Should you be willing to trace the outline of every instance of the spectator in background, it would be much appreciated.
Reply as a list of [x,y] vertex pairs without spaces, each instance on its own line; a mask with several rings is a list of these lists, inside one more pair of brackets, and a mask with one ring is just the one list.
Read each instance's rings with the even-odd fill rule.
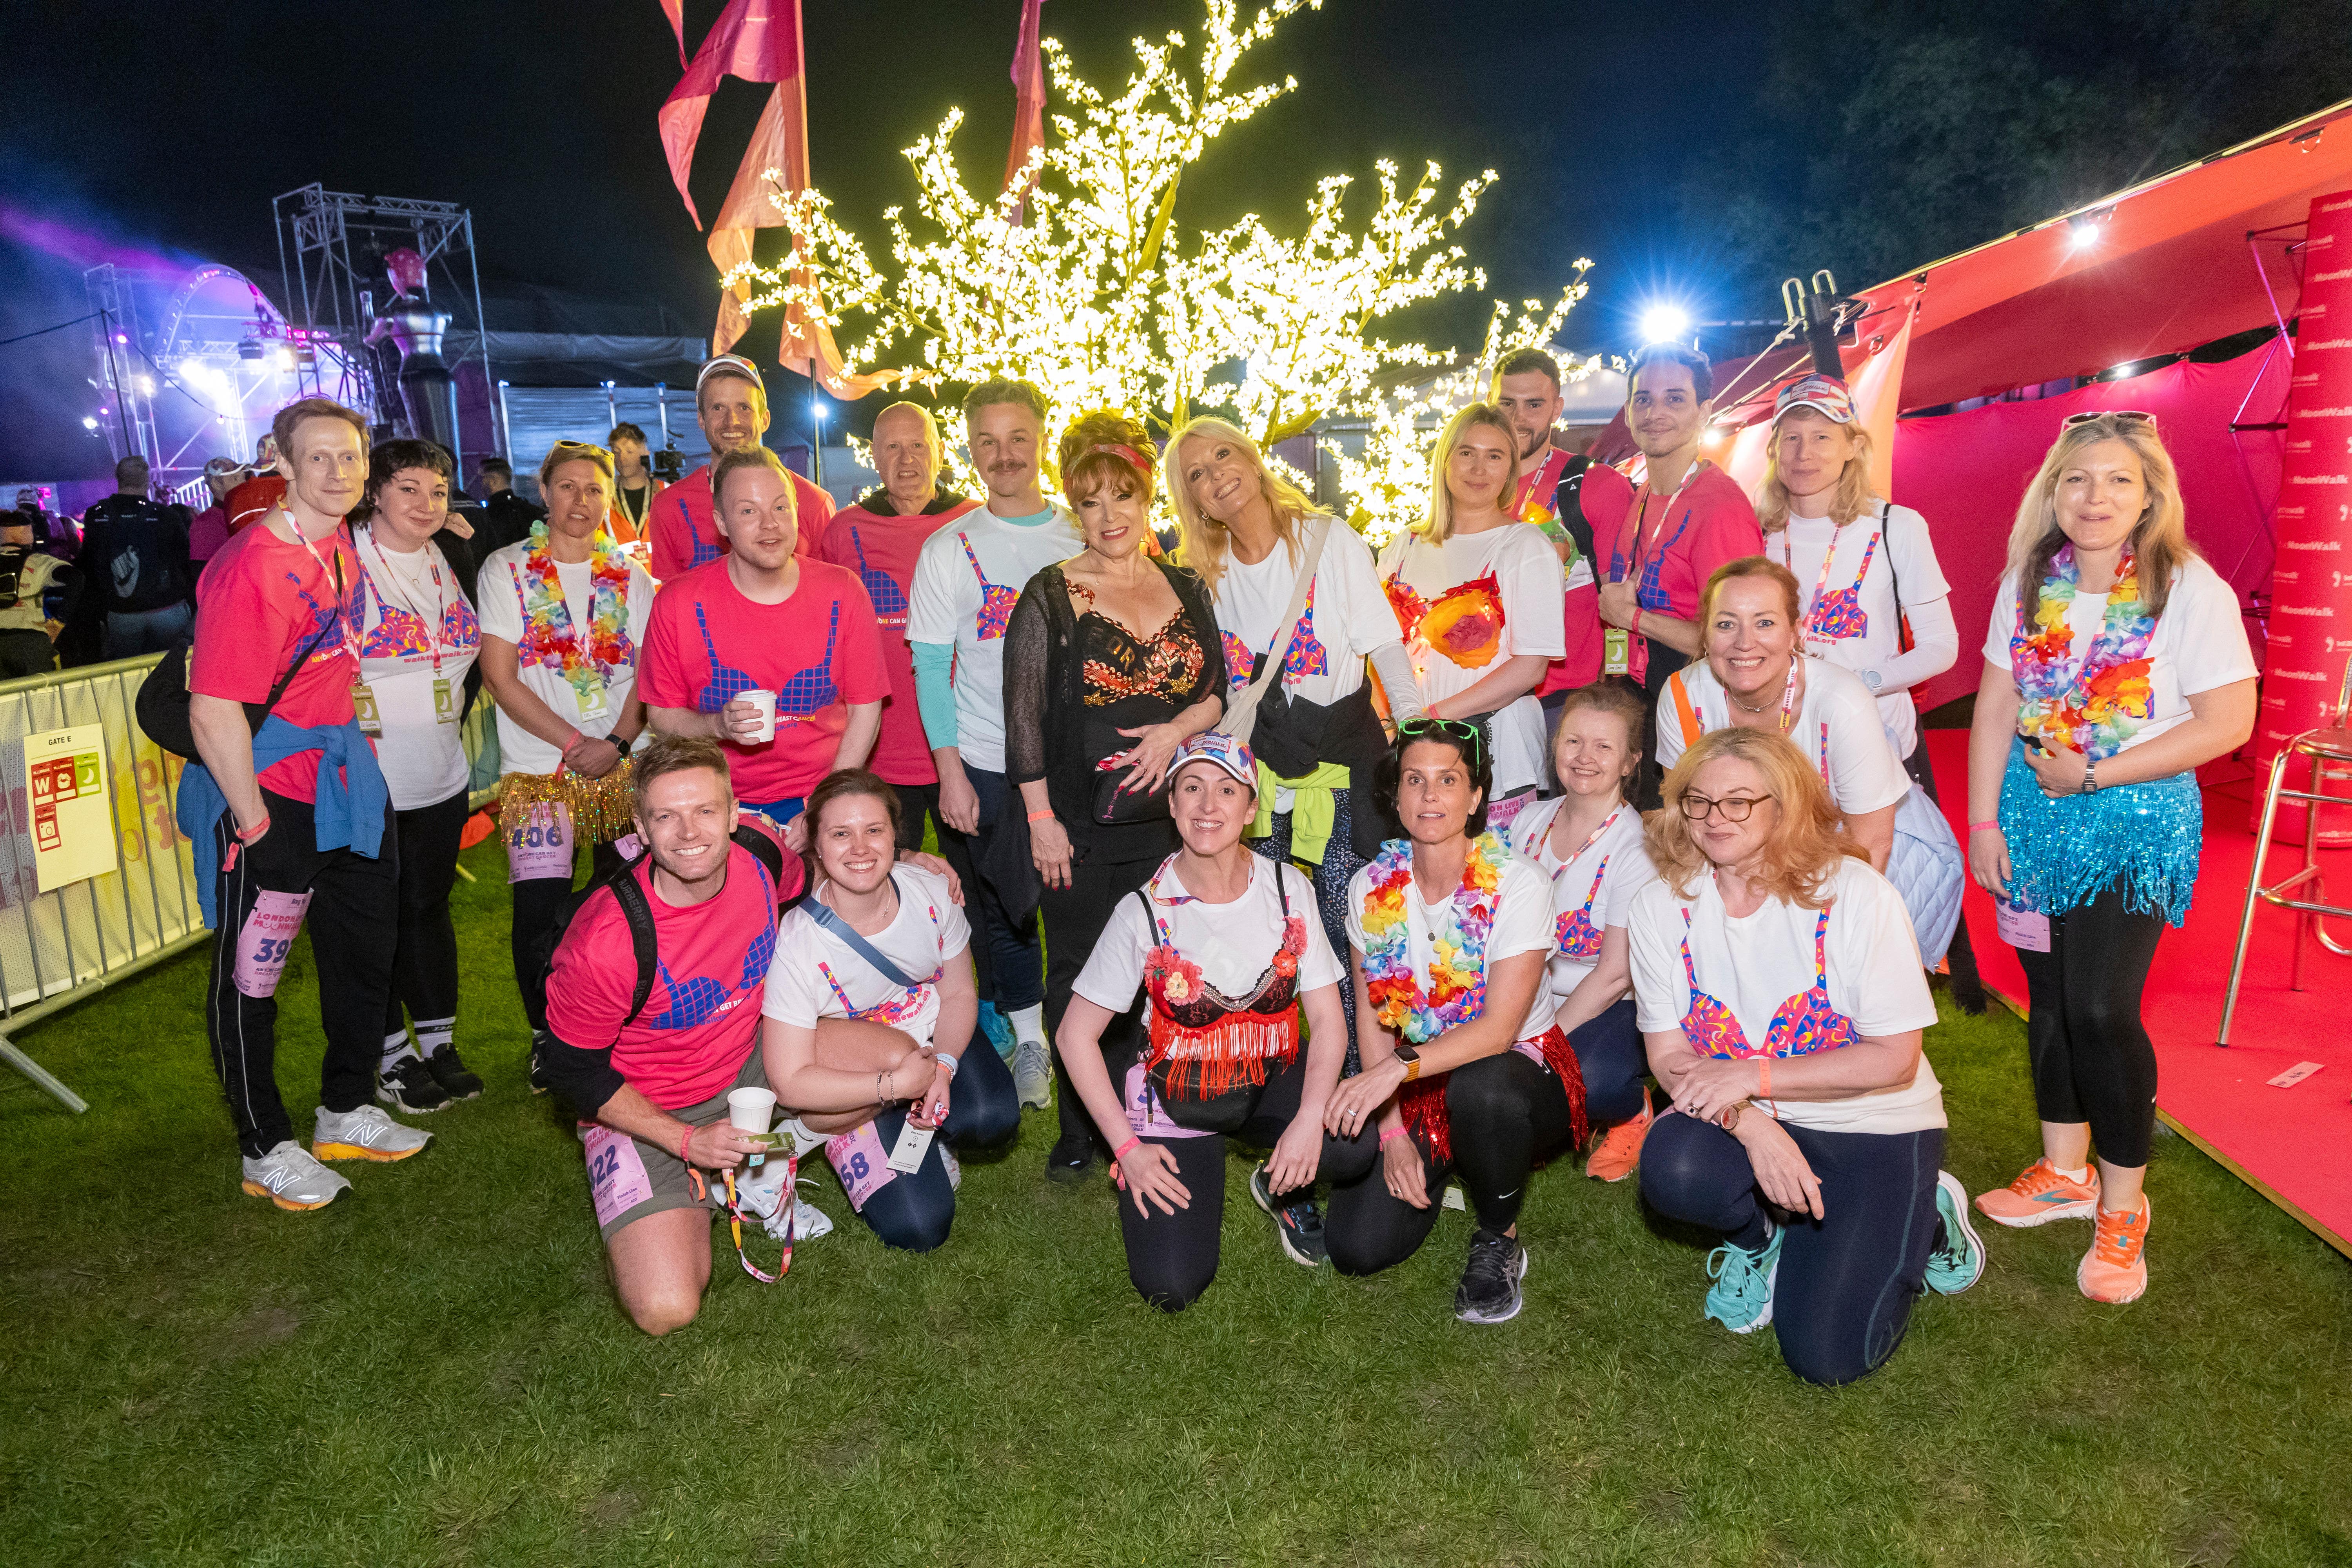
[[[713,458],[677,484],[665,489],[649,505],[652,575],[661,583],[716,559],[729,550],[728,539],[714,526],[712,488],[716,458],[730,452],[759,447],[771,419],[762,380],[755,365],[738,355],[721,354],[704,363],[697,378],[697,416]],[[817,542],[835,509],[826,492],[796,474],[790,474],[802,555],[815,556]]]
[[607,439],[615,465],[615,494],[607,524],[617,542],[633,544],[646,536],[652,500],[667,487],[649,470],[649,447],[644,430],[633,423],[615,424]]
[[19,509],[0,516],[0,678],[12,679],[44,673],[56,667],[56,641],[71,614],[82,583],[78,569],[37,548],[33,516]]
[[512,489],[512,468],[505,458],[491,457],[484,458],[478,466],[479,483],[485,497],[480,510],[486,521],[479,542],[482,557],[521,542],[530,535],[533,526],[550,515],[545,508],[531,503]]
[[225,546],[229,537],[227,500],[246,472],[232,458],[217,456],[205,462],[204,479],[214,498],[214,505],[196,514],[190,524],[189,551],[192,570],[197,571]]
[[287,482],[279,472],[277,443],[272,436],[265,436],[257,441],[254,464],[247,471],[250,476],[230,490],[225,500],[228,531],[232,536],[280,504],[287,491]]
[[42,504],[44,495],[38,488],[27,486],[19,489],[16,498],[16,510],[25,514],[37,548],[64,562],[71,563],[79,552],[79,532],[70,518],[46,510]]
[[94,504],[85,515],[83,543],[75,563],[99,595],[105,613],[103,656],[109,661],[171,649],[188,633],[193,618],[188,516],[185,508],[150,498],[150,468],[144,458],[132,454],[117,464],[118,493]]

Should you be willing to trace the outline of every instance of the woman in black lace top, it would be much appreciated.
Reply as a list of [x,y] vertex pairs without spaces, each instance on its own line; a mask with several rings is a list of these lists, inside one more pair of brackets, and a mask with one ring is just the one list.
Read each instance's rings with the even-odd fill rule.
[[[1087,549],[1031,578],[1012,614],[1003,653],[1007,777],[1022,791],[1043,892],[1041,907],[1047,953],[1045,1019],[1049,1038],[1057,1031],[1073,986],[1116,902],[1139,887],[1179,841],[1166,805],[1165,769],[1180,742],[1216,723],[1226,676],[1213,605],[1194,574],[1159,562],[1146,552],[1156,458],[1148,435],[1131,419],[1108,412],[1083,416],[1062,438],[1057,454],[1063,489],[1083,528]],[[1060,1136],[1049,1157],[1049,1174],[1066,1181],[1083,1178],[1096,1163],[1093,1129],[1056,1054],[1055,1068]],[[1132,1013],[1111,1029],[1133,1031]]]

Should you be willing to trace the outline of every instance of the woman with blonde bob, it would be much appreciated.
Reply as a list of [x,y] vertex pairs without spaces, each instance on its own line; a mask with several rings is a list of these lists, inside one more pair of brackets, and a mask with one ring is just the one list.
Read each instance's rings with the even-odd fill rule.
[[1380,553],[1379,574],[1415,670],[1428,717],[1471,721],[1490,742],[1495,796],[1488,814],[1502,827],[1532,795],[1544,773],[1544,716],[1536,695],[1550,661],[1566,654],[1564,594],[1558,556],[1541,531],[1511,516],[1519,470],[1518,435],[1501,410],[1483,401],[1466,405],[1447,423],[1433,449],[1426,514],[1419,524],[1399,532]]
[[[1255,852],[1277,862],[1297,860],[1312,873],[1321,923],[1336,952],[1344,951],[1348,881],[1397,830],[1368,786],[1388,747],[1365,676],[1367,659],[1380,674],[1395,720],[1412,719],[1423,710],[1418,683],[1362,539],[1268,468],[1256,444],[1224,420],[1202,416],[1180,429],[1171,446],[1171,498],[1182,528],[1184,559],[1213,595],[1231,701],[1242,702],[1261,676],[1252,720],[1240,732],[1257,759],[1259,795],[1249,835]],[[1352,1062],[1355,1012],[1352,987],[1343,986]]]
[[2078,1286],[2093,1300],[2125,1303],[2144,1293],[2149,1208],[2141,1186],[2153,1131],[2157,1064],[2141,1016],[2142,993],[2163,928],[2185,919],[2200,868],[2201,809],[2194,769],[2244,744],[2256,718],[2256,674],[2235,594],[2189,544],[2178,479],[2150,416],[2124,411],[2070,416],[2021,501],[1988,634],[1969,747],[1969,867],[1973,879],[2016,911],[2010,930],[2029,984],[2029,1038],[2042,1154],[2007,1187],[1979,1195],[1978,1208],[2004,1226],[2094,1216],[2095,1241],[2078,1268]]
[[1672,1104],[1647,1136],[1640,1164],[1643,1198],[1664,1215],[1718,1233],[1705,1313],[1741,1335],[1774,1323],[1788,1366],[1807,1382],[1837,1385],[1869,1374],[1894,1352],[1922,1290],[1957,1294],[1981,1275],[1983,1251],[1967,1220],[1965,1190],[1939,1168],[1947,1125],[1939,1083],[1921,1050],[1922,1030],[1937,1020],[1903,901],[1846,832],[1810,758],[1779,734],[1728,729],[1704,735],[1671,769],[1644,837],[1659,878],[1634,897],[1629,931],[1639,1021],[1651,1068]]

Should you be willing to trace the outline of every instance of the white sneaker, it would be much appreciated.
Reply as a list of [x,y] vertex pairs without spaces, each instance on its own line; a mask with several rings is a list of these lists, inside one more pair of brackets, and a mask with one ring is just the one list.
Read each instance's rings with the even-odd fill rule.
[[[824,1213],[804,1199],[796,1197],[793,1207],[793,1237],[795,1245],[801,1245],[829,1234],[834,1228],[834,1223]],[[782,1226],[772,1215],[765,1224],[771,1237],[776,1239],[782,1239]]]
[[1013,1061],[1013,1073],[1019,1103],[1024,1107],[1042,1110],[1051,1105],[1054,1079],[1049,1051],[1045,1042],[1023,1039],[1017,1043]]
[[394,1122],[379,1105],[366,1104],[348,1112],[336,1113],[320,1107],[316,1115],[311,1152],[319,1160],[364,1160],[381,1163],[401,1161],[419,1152],[431,1141],[432,1134]]
[[259,1159],[247,1158],[242,1161],[242,1189],[247,1194],[269,1197],[279,1208],[299,1213],[323,1207],[350,1187],[349,1181],[326,1168],[291,1139],[279,1142]]
[[[780,1215],[783,1211],[785,1162],[771,1158],[763,1166],[756,1180],[738,1183],[737,1194],[745,1211],[760,1218],[763,1227],[774,1239],[783,1239],[784,1228]],[[828,1234],[834,1228],[831,1219],[794,1192],[791,1211],[795,1244]],[[801,1178],[805,1184],[814,1186],[813,1178]]]
[[950,1183],[951,1191],[960,1191],[961,1177],[961,1164],[950,1148],[942,1142],[939,1145],[942,1163]]

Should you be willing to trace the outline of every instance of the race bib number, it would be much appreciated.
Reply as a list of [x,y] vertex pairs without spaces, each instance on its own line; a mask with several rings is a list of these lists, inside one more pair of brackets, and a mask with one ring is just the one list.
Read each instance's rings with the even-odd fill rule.
[[584,1130],[584,1156],[596,1217],[601,1227],[652,1196],[651,1181],[635,1141],[630,1136],[600,1124],[588,1124]]
[[1151,1088],[1142,1062],[1131,1065],[1126,1077],[1123,1099],[1129,1127],[1139,1136],[1159,1139],[1193,1138],[1213,1135],[1203,1131],[1184,1128],[1172,1120]]
[[534,805],[522,824],[506,835],[510,870],[509,882],[571,876],[573,863],[572,825],[568,805],[558,802]]
[[841,1181],[854,1212],[860,1212],[875,1192],[897,1178],[874,1123],[870,1120],[849,1132],[829,1139],[825,1145],[826,1157]]
[[2047,914],[2020,909],[2006,900],[1996,900],[1995,905],[1998,934],[2002,942],[2023,951],[2048,952],[2051,949],[2051,928]]
[[311,892],[291,893],[265,890],[260,893],[239,934],[232,975],[233,984],[244,995],[256,998],[273,996],[312,896]]

